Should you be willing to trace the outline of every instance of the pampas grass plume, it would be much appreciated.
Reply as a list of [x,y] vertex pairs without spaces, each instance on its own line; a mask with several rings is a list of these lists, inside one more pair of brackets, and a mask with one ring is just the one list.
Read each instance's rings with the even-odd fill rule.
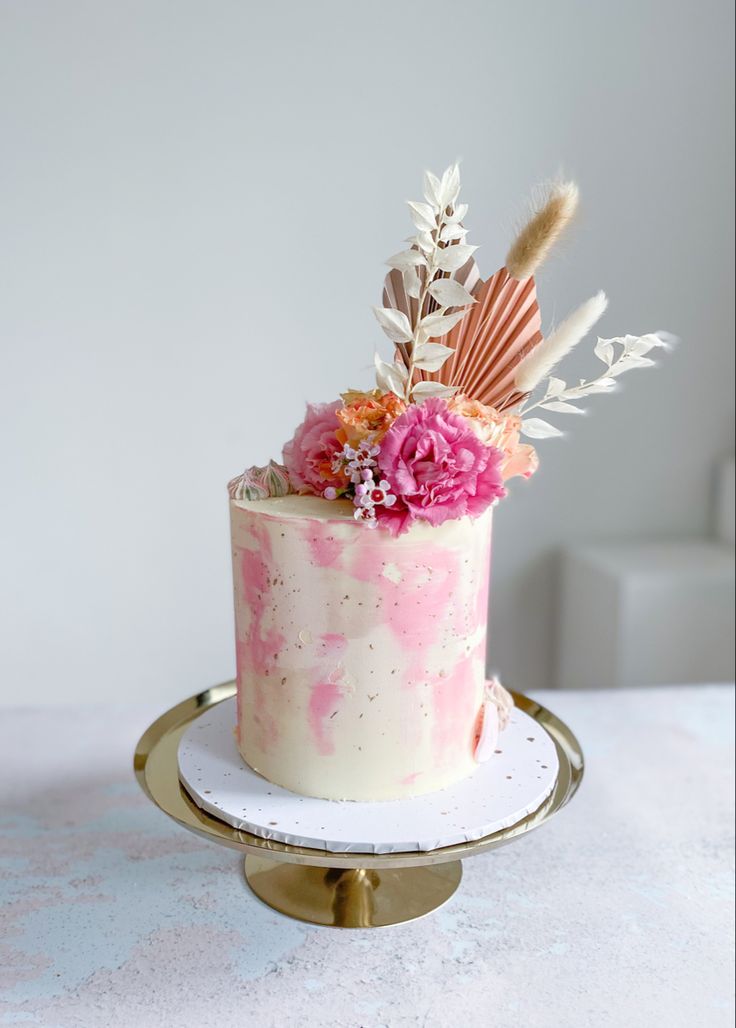
[[578,204],[578,186],[573,182],[558,182],[547,188],[545,197],[521,230],[510,249],[506,259],[506,267],[511,277],[517,280],[525,280],[532,276],[544,260],[574,215]]
[[515,378],[516,388],[523,393],[530,393],[554,368],[589,332],[607,308],[608,302],[605,292],[601,291],[582,304],[575,310],[518,365]]

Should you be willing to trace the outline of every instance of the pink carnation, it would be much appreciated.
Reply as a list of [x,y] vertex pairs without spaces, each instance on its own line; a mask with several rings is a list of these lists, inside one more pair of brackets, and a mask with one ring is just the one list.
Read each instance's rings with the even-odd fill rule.
[[405,531],[415,519],[425,520],[435,525],[464,516],[477,517],[495,500],[506,495],[501,472],[502,452],[493,446],[485,445],[463,417],[453,414],[444,400],[431,398],[420,405],[411,405],[393,424],[382,440],[378,459],[381,470],[399,499],[394,506],[379,512],[379,519],[395,534]]
[[292,440],[283,447],[283,457],[293,489],[302,493],[323,494],[327,487],[344,488],[345,478],[332,470],[332,465],[336,455],[342,452],[342,443],[338,441],[336,434],[340,426],[335,413],[343,407],[341,400],[326,404],[307,404],[307,412],[304,421],[297,429]]

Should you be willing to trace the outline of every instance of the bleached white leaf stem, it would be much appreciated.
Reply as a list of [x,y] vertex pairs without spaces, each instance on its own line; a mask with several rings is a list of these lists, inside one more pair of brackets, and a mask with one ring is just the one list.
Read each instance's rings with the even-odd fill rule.
[[558,413],[585,413],[572,402],[595,394],[609,392],[615,388],[617,378],[630,369],[654,366],[655,362],[646,355],[655,348],[668,349],[677,340],[666,332],[636,336],[617,337],[610,339],[598,339],[593,353],[606,365],[603,373],[594,379],[588,380],[581,379],[577,385],[568,387],[563,378],[549,377],[544,395],[532,405],[523,405],[519,412],[522,417],[521,431],[532,439],[563,434],[552,426],[538,418],[528,418],[529,413],[537,409],[549,410]]
[[[468,306],[475,301],[471,294],[451,278],[435,278],[444,273],[451,275],[465,264],[477,247],[465,244],[466,230],[459,224],[467,209],[466,205],[456,205],[461,183],[457,164],[449,167],[440,178],[427,171],[424,181],[425,202],[407,202],[417,234],[409,240],[413,247],[389,258],[388,265],[402,272],[406,294],[417,300],[416,314],[411,320],[400,312],[387,308],[374,308],[376,316],[384,331],[396,344],[403,363],[401,383],[393,365],[388,365],[377,357],[376,366],[378,388],[389,388],[407,402],[418,402],[431,395],[451,396],[455,389],[435,382],[422,382],[412,385],[415,370],[438,371],[453,352],[451,348],[428,341],[443,337],[466,315]],[[432,297],[440,307],[430,315],[422,315],[428,297]],[[449,307],[465,308],[448,314]]]

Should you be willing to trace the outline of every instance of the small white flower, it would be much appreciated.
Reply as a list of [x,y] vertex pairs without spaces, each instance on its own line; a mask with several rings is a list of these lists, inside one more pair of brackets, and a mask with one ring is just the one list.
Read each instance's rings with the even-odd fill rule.
[[354,514],[354,519],[361,521],[371,527],[375,527],[376,521],[375,511],[372,505],[369,507],[356,507]]

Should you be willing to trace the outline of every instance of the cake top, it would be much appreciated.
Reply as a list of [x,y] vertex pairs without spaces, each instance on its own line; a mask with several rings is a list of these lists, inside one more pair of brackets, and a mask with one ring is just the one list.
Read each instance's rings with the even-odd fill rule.
[[346,499],[339,499],[331,502],[319,496],[292,493],[287,495],[252,500],[242,499],[233,501],[236,506],[270,517],[282,519],[310,519],[322,521],[340,521],[350,523],[354,522],[352,503]]
[[523,437],[536,440],[564,434],[539,414],[582,414],[579,402],[593,394],[613,391],[624,371],[653,365],[650,353],[669,344],[674,338],[663,332],[597,339],[593,354],[603,366],[599,374],[571,385],[557,375],[557,365],[592,329],[608,307],[603,291],[585,301],[548,335],[543,336],[534,276],[578,209],[578,188],[573,182],[556,182],[544,187],[508,252],[504,266],[483,281],[474,255],[477,247],[468,243],[467,204],[459,202],[460,174],[456,163],[440,177],[425,173],[423,201],[408,203],[414,228],[408,247],[389,258],[381,306],[373,308],[377,321],[394,348],[388,360],[375,354],[375,389],[347,391],[331,402],[307,405],[306,416],[283,451],[283,463],[249,468],[228,485],[231,499],[255,501],[297,493],[343,502],[340,509],[364,524],[400,534],[418,521],[434,526],[465,516],[475,518],[506,495],[506,481],[516,476],[530,477],[539,466],[536,451]]
[[[310,525],[317,523],[330,533],[339,533],[341,539],[363,538],[363,534],[354,517],[354,506],[351,500],[345,497],[330,501],[316,495],[291,493],[287,495],[253,500],[235,499],[231,501],[235,508],[254,513],[269,522],[275,522],[278,527],[293,526],[296,533],[310,532]],[[441,539],[442,546],[464,546],[473,531],[482,528],[477,520],[465,517],[444,522]],[[439,540],[437,530],[429,522],[418,519],[411,523],[410,528],[401,534],[401,541],[413,546],[417,544],[421,546]]]

